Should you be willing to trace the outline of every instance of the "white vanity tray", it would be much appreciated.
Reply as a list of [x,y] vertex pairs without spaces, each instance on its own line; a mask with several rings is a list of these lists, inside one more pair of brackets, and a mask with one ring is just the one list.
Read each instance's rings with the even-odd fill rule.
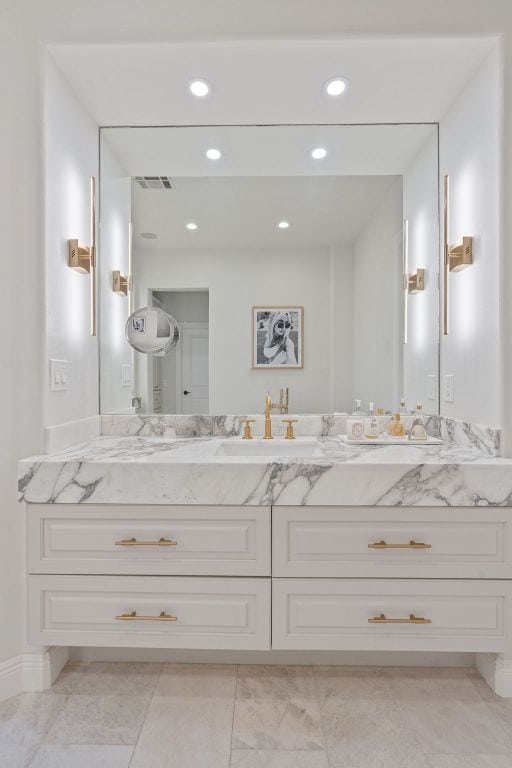
[[439,445],[444,443],[443,440],[430,436],[425,440],[421,440],[409,439],[408,437],[400,438],[387,437],[371,438],[349,439],[347,435],[338,435],[339,439],[347,444],[354,445],[384,445],[388,446],[395,445],[401,445],[412,446],[416,445],[420,446],[431,445]]

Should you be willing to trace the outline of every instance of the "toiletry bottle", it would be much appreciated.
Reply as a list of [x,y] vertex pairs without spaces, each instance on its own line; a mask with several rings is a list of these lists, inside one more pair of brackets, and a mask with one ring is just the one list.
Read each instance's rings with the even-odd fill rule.
[[403,416],[407,414],[406,403],[405,399],[403,396],[400,401],[399,412],[401,416]]
[[427,440],[427,435],[423,413],[422,405],[418,402],[412,423],[409,433],[409,439],[414,440]]
[[365,420],[364,436],[369,439],[375,439],[379,437],[379,424],[378,419],[375,413],[374,403],[370,403],[369,414]]
[[403,438],[405,435],[405,430],[403,422],[402,422],[400,413],[396,413],[391,421],[388,426],[388,433],[390,437],[397,438]]
[[364,422],[365,414],[361,407],[361,400],[355,399],[355,410],[347,420],[347,436],[349,440],[359,440],[363,438],[364,432]]

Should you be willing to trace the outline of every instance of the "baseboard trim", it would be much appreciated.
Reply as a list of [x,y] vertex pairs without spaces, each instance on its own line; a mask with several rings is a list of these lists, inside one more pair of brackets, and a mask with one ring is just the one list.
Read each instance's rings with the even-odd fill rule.
[[68,647],[51,647],[39,653],[31,653],[21,654],[0,663],[0,702],[23,692],[34,692],[46,690],[51,686],[69,659]]
[[489,653],[485,654],[477,654],[476,659],[476,664],[478,671],[493,691],[498,695],[505,698],[512,698],[512,655],[508,654],[498,654]]

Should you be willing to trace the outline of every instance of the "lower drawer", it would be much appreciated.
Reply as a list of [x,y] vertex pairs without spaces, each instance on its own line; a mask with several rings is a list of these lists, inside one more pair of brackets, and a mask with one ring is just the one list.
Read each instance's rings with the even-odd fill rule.
[[35,644],[81,646],[91,645],[100,646],[214,649],[268,649],[270,645],[270,579],[230,578],[55,576],[28,576],[28,641]]
[[273,647],[281,649],[380,650],[463,651],[485,651],[502,652],[510,648],[511,638],[510,617],[512,583],[505,581],[438,580],[306,579],[278,579],[273,579]]

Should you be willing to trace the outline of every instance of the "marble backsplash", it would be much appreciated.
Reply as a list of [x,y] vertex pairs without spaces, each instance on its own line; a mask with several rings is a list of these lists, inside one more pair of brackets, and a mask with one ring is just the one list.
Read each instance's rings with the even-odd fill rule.
[[[131,414],[127,415],[102,415],[101,420],[101,435],[106,436],[197,437],[239,437],[243,431],[242,418],[254,418],[253,431],[254,436],[262,436],[264,427],[264,418],[263,414],[247,415],[189,415],[157,414]],[[426,417],[426,425],[428,434],[459,446],[475,448],[491,456],[500,456],[500,430],[459,420],[434,415]],[[286,427],[283,419],[296,417],[295,432],[298,437],[315,436],[334,436],[346,432],[346,414],[313,414],[285,415],[273,414],[272,419],[273,434],[277,437],[285,435]]]

